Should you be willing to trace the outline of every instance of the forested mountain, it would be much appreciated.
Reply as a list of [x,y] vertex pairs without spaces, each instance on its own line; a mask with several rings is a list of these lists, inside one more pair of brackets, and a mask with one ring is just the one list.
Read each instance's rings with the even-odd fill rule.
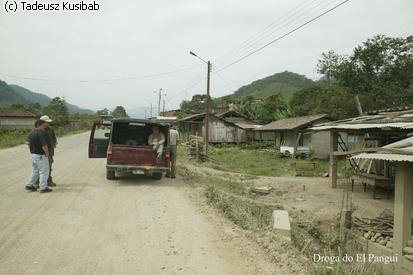
[[[15,104],[22,104],[26,106],[31,104],[38,103],[43,107],[47,106],[51,102],[51,98],[43,94],[33,92],[23,87],[16,85],[9,85],[5,82],[0,80],[0,106]],[[90,114],[94,113],[92,110],[84,109],[72,104],[65,102],[66,106],[67,106],[70,113],[83,113]]]
[[301,75],[288,71],[284,71],[255,81],[250,84],[244,86],[240,88],[231,95],[224,97],[233,100],[240,100],[247,97],[253,97],[257,99],[265,98],[274,95],[282,95],[288,102],[294,94],[294,93],[302,89],[310,86],[314,84],[312,80],[307,78],[303,75]]
[[30,103],[30,102],[25,99],[24,97],[17,93],[5,82],[0,80],[0,105],[22,104],[26,105]]

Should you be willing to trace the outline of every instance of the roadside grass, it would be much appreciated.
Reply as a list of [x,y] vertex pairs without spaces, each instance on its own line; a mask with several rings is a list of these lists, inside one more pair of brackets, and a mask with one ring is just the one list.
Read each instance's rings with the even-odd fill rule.
[[[0,149],[2,149],[17,146],[26,143],[28,134],[30,133],[30,130],[1,130],[0,133]],[[57,136],[57,137],[61,137],[65,136],[70,135],[81,133],[89,130],[89,128],[79,128],[77,127],[69,129],[65,129],[60,127],[59,128],[55,128],[55,132]]]
[[7,131],[4,130],[0,131],[0,149],[16,146],[22,144],[26,143],[27,136],[30,131],[25,131],[21,130],[15,131]]
[[[274,152],[268,152],[255,149],[241,149],[237,146],[231,145],[233,146],[209,146],[209,154],[213,161],[209,161],[201,164],[204,166],[223,171],[244,173],[246,174],[258,176],[290,176],[294,175],[294,170],[293,163],[296,162],[304,176],[313,176],[312,170],[312,166],[308,165],[308,160],[296,159],[294,160],[288,157],[284,157]],[[312,160],[316,162],[316,176],[321,176],[328,171],[329,162],[326,160]],[[345,161],[339,161],[339,170],[340,172],[345,165]]]

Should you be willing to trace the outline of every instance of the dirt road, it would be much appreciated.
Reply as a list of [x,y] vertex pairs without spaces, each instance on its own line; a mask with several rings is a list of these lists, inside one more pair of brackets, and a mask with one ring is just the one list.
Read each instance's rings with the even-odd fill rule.
[[179,180],[163,179],[159,181],[143,178],[128,178],[110,182],[105,179],[105,159],[87,159],[88,133],[62,138],[56,151],[54,178],[58,185],[52,193],[43,194],[24,191],[24,186],[31,171],[28,150],[25,145],[0,151],[0,274],[251,274],[251,270],[244,263],[238,249],[220,241],[216,227],[206,218],[202,216],[185,193],[187,187]]

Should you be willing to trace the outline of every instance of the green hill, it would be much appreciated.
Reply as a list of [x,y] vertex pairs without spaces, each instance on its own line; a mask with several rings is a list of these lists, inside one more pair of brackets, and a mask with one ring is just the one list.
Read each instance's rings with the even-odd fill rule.
[[234,100],[239,100],[248,96],[251,96],[258,99],[267,97],[272,95],[279,94],[283,96],[289,102],[294,93],[303,88],[313,85],[314,81],[305,77],[304,75],[300,75],[292,72],[284,71],[255,81],[250,84],[244,86],[240,88],[231,95],[230,94],[229,99]]
[[[0,80],[0,106],[15,104],[19,104],[28,105],[32,103],[39,103],[43,107],[47,106],[51,102],[51,98],[43,94],[33,92],[23,87],[16,85],[8,84],[5,82]],[[66,103],[67,106],[70,113],[80,113],[91,114],[95,113],[92,110],[84,109],[70,103]]]
[[1,105],[22,104],[27,105],[30,103],[24,97],[17,93],[5,82],[0,80],[0,105]]

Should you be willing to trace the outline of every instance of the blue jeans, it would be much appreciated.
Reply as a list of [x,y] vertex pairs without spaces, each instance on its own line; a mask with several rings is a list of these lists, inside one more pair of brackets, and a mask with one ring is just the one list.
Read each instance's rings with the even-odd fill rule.
[[35,182],[40,178],[40,190],[45,190],[47,187],[47,182],[49,175],[49,162],[48,157],[44,156],[46,155],[31,154],[32,166],[32,173],[26,186],[34,186]]

